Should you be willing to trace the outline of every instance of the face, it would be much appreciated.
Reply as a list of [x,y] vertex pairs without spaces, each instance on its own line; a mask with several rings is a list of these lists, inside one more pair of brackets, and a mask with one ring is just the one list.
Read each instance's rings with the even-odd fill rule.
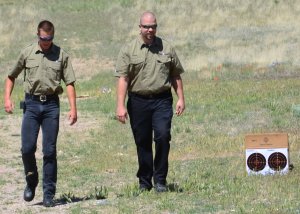
[[141,18],[140,25],[139,24],[140,29],[140,33],[143,40],[146,44],[150,44],[152,43],[155,36],[156,32],[157,25],[155,17],[149,15]]
[[49,33],[44,31],[41,29],[40,28],[38,35],[39,40],[39,44],[42,50],[45,51],[49,49],[51,47],[54,36],[53,33]]

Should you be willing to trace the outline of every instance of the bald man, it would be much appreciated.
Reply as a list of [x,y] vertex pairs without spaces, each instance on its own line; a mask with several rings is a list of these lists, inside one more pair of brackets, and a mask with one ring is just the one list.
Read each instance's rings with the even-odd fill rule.
[[[176,115],[180,116],[183,112],[185,108],[183,85],[181,75],[184,71],[182,66],[173,47],[168,42],[161,38],[156,36],[157,26],[158,28],[156,17],[153,13],[148,11],[141,14],[139,27],[140,35],[135,39],[121,48],[117,59],[115,76],[118,77],[117,84],[117,100],[116,117],[121,123],[125,123],[129,114],[130,123],[136,146],[139,166],[137,174],[139,181],[139,186],[141,191],[149,191],[153,188],[152,177],[156,192],[167,192],[168,159],[170,147],[171,133],[171,123],[173,115],[173,100],[171,88],[173,88],[178,98],[175,110]],[[152,145],[154,139],[155,145],[155,154],[153,154]],[[127,93],[128,91],[127,109],[125,103]]]

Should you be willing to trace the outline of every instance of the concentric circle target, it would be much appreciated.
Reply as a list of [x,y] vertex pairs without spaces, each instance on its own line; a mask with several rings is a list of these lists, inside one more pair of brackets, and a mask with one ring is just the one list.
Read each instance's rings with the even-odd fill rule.
[[247,164],[249,168],[253,171],[258,172],[256,171],[260,171],[264,169],[266,165],[266,160],[264,156],[260,153],[254,153],[250,155],[247,160]]
[[279,171],[285,168],[287,164],[287,159],[285,155],[279,152],[275,152],[271,154],[268,159],[268,164],[271,169],[275,171]]

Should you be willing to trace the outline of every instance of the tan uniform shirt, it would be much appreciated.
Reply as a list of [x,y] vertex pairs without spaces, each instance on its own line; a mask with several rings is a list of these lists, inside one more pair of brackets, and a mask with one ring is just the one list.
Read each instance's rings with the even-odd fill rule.
[[124,76],[129,78],[130,82],[129,81],[128,91],[131,92],[143,95],[156,94],[169,90],[171,87],[171,77],[177,76],[184,72],[184,70],[179,60],[173,47],[167,42],[156,36],[153,43],[150,47],[143,43],[142,39],[139,37],[126,45],[121,49],[117,59],[115,76],[119,77]]
[[61,84],[61,79],[67,85],[76,81],[73,69],[71,63],[70,59],[67,53],[59,47],[53,44],[49,52],[45,53],[43,52],[38,44],[32,44],[21,51],[13,70],[7,75],[11,77],[17,78],[20,73],[24,70],[24,91],[31,94],[38,95],[44,94],[47,95],[57,94],[61,94],[63,91]]

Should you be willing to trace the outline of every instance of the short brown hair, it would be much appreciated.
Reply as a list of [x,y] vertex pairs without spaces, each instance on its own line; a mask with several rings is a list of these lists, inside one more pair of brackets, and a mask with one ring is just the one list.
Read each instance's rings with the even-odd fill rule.
[[46,32],[48,33],[52,33],[54,36],[54,27],[53,23],[47,20],[45,20],[41,21],[38,25],[37,30],[39,34],[40,30],[41,29]]

